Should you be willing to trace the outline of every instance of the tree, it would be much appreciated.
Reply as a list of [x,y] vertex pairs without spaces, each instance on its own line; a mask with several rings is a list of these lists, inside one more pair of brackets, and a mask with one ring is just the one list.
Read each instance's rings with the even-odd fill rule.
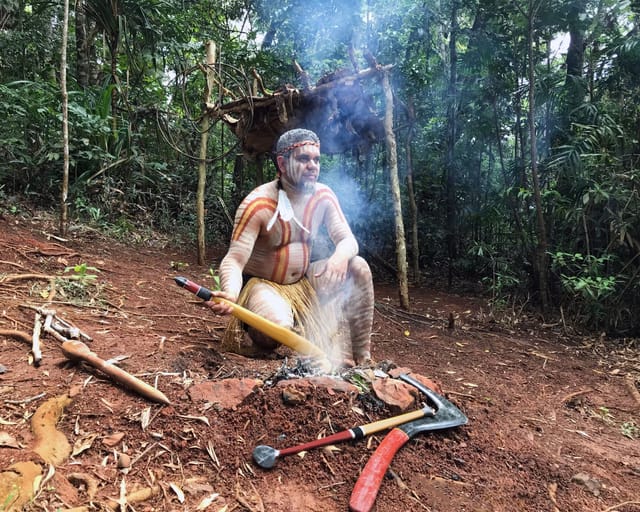
[[62,99],[62,135],[63,157],[63,173],[61,190],[60,217],[59,230],[62,237],[66,236],[68,225],[68,207],[67,203],[68,195],[69,169],[69,143],[68,120],[68,102],[67,79],[67,47],[68,35],[69,13],[69,0],[64,0],[64,8],[62,31],[61,53],[60,74],[60,84]]

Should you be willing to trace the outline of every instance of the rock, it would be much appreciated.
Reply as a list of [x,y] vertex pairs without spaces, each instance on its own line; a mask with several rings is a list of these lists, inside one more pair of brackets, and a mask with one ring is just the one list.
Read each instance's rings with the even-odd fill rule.
[[258,379],[241,378],[243,379],[231,378],[218,381],[208,381],[194,385],[189,388],[189,393],[190,397],[193,401],[202,400],[208,402],[217,404],[224,409],[228,409],[235,410],[243,400],[255,390],[263,385],[262,381]]
[[391,377],[396,378],[402,374],[407,374],[415,379],[428,388],[437,393],[443,395],[442,387],[440,383],[432,380],[427,377],[417,373],[415,373],[409,368],[403,367],[391,369],[387,372]]
[[276,385],[278,387],[293,387],[302,390],[312,388],[326,389],[328,393],[332,395],[337,392],[357,395],[359,392],[358,388],[352,384],[341,379],[338,379],[327,376],[314,376],[298,379],[280,380]]
[[603,486],[602,482],[597,479],[592,477],[585,473],[578,473],[572,476],[571,481],[584,486],[584,487],[596,497],[600,496],[600,492]]
[[282,389],[282,394],[283,402],[287,405],[299,405],[305,402],[307,397],[306,393],[301,390],[296,388],[293,386],[289,386]]
[[131,465],[131,459],[129,455],[124,453],[119,453],[117,459],[117,467],[120,469],[126,469],[130,467]]
[[410,385],[396,379],[390,378],[384,378],[382,379],[375,379],[372,385],[372,388],[378,398],[388,405],[393,410],[400,412],[406,411],[410,408],[415,406],[416,400],[416,395],[417,391]]

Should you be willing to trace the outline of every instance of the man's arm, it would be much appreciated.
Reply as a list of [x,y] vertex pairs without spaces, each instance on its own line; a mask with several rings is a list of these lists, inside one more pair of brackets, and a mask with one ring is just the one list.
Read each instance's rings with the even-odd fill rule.
[[333,192],[328,188],[323,191],[326,203],[326,209],[324,213],[324,222],[328,233],[335,246],[334,252],[327,260],[326,267],[316,274],[317,277],[323,276],[327,280],[327,284],[335,285],[343,282],[346,276],[349,261],[358,254],[359,247],[343,213],[337,198]]
[[[247,197],[241,204],[236,213],[232,237],[228,251],[221,263],[219,271],[221,290],[213,294],[236,303],[243,284],[243,272],[252,254],[257,239],[265,219],[265,211],[273,211],[275,207],[264,199]],[[230,308],[221,304],[209,303],[210,307],[218,314],[230,314]]]
[[229,300],[236,301],[240,293],[242,287],[243,281],[242,273],[245,266],[251,253],[247,253],[247,248],[243,246],[239,247],[237,242],[232,242],[228,252],[221,262],[219,275],[220,279],[221,290],[227,294]]

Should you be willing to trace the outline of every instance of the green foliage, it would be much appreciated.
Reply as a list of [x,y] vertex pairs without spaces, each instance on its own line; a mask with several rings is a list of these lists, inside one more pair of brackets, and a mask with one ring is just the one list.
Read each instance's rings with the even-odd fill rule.
[[574,311],[580,322],[593,328],[607,327],[607,319],[611,312],[612,299],[616,298],[618,281],[617,275],[607,275],[606,270],[609,263],[615,258],[611,255],[606,255],[599,257],[577,253],[573,254],[558,252],[550,255],[552,260],[552,269],[559,275],[561,284],[565,293],[565,301],[570,311]]
[[640,439],[640,427],[637,426],[633,420],[622,423],[621,427],[621,431],[622,435],[630,439]]
[[75,273],[72,275],[82,282],[92,281],[96,279],[97,275],[95,274],[90,274],[87,272],[100,272],[96,267],[89,266],[85,263],[81,263],[73,266],[74,267],[66,267],[64,271],[67,272],[72,271]]
[[96,281],[99,270],[95,267],[90,266],[85,263],[81,263],[73,266],[65,268],[65,273],[72,272],[70,279],[56,279],[56,287],[65,298],[75,303],[82,304],[92,304],[100,300],[99,296],[102,288]]
[[521,291],[524,284],[525,278],[509,258],[508,253],[490,245],[477,242],[468,250],[468,255],[473,259],[472,266],[481,277],[480,279],[490,294],[490,305],[497,311],[503,311],[515,297],[521,296]]
[[[156,229],[188,239],[194,239],[195,197],[202,108],[204,41],[214,40],[219,50],[213,102],[224,103],[255,94],[251,70],[256,68],[269,90],[302,84],[290,63],[295,59],[310,74],[312,83],[328,72],[368,68],[367,51],[381,64],[393,64],[394,110],[406,236],[410,229],[406,180],[410,155],[417,213],[418,247],[421,271],[438,279],[448,269],[453,277],[483,283],[497,309],[536,297],[537,214],[544,216],[556,303],[580,325],[617,332],[640,333],[640,318],[634,313],[640,306],[640,189],[638,122],[640,118],[640,37],[627,26],[634,13],[627,2],[541,3],[533,20],[534,122],[538,142],[541,212],[537,210],[531,172],[527,27],[525,16],[508,1],[438,3],[329,0],[309,4],[300,0],[266,1],[86,0],[90,79],[81,83],[72,12],[69,52],[70,216],[116,238],[130,241],[150,237]],[[59,76],[61,6],[55,2],[10,2],[2,7],[0,34],[0,185],[4,213],[17,214],[20,207],[6,199],[25,195],[38,206],[57,207],[60,195],[62,154]],[[349,155],[323,157],[322,180],[334,186],[362,249],[386,262],[395,260],[395,232],[386,147],[365,141]],[[239,198],[257,184],[257,165],[233,172],[239,139],[219,121],[210,127],[206,200],[207,239],[225,245],[231,233],[226,211],[232,212]],[[560,33],[583,31],[583,76],[567,76],[566,54],[554,54],[549,43]],[[386,104],[373,80],[361,82],[379,115]],[[273,166],[265,165],[264,179],[273,178]],[[250,114],[234,126],[252,123]]]

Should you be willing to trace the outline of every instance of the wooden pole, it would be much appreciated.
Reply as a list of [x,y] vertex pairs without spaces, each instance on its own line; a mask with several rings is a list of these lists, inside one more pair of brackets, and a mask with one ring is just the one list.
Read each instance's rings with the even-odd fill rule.
[[[201,138],[198,171],[198,182],[196,203],[197,213],[197,240],[198,246],[197,253],[198,265],[205,265],[206,261],[205,218],[205,205],[206,169],[206,161],[208,141],[210,126],[210,120],[205,108],[200,126],[201,132]],[[206,46],[206,61],[205,76],[206,82],[203,100],[205,106],[210,102],[214,76],[213,68],[216,61],[216,44],[212,41],[207,41]]]
[[395,218],[396,244],[396,250],[398,273],[400,304],[403,309],[409,310],[408,278],[405,233],[402,214],[402,207],[398,171],[397,146],[395,135],[393,129],[393,95],[389,78],[389,71],[385,70],[382,73],[382,85],[385,96],[385,113],[384,122],[391,188]]

